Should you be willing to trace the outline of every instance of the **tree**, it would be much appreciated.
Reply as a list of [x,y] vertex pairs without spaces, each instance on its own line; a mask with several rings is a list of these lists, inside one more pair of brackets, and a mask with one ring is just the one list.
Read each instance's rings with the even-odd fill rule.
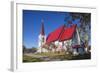
[[23,53],[25,53],[26,49],[26,48],[23,44]]
[[[81,40],[83,41],[87,40],[85,41],[89,41],[90,36],[91,32],[90,33],[91,27],[90,23],[91,25],[91,14],[89,13],[69,13],[67,14],[66,15],[64,20],[68,26],[69,25],[70,25],[71,22],[73,23],[73,21],[77,20],[75,19],[80,19],[80,23],[79,21],[80,25],[78,27],[79,32]],[[69,23],[69,22],[70,22],[70,23]]]

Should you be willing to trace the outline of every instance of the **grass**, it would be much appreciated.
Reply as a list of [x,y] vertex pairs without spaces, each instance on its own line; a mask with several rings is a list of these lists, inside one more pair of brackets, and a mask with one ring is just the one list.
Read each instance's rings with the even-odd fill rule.
[[80,60],[87,59],[91,59],[91,53],[89,53],[87,54],[75,56],[73,56],[71,60]]
[[[42,53],[32,54],[31,56],[23,55],[23,62],[39,62],[52,61],[57,61],[70,60],[80,60],[87,59],[91,59],[91,54],[90,53],[82,55],[73,56],[71,53],[67,54],[64,53],[66,52],[57,53],[50,52],[46,53]],[[49,60],[47,60],[43,57],[49,58]],[[38,56],[42,56],[41,57],[40,59]],[[34,56],[34,55],[37,56],[38,57],[35,57]]]
[[24,55],[23,58],[23,62],[39,62],[44,61],[38,58],[33,58],[29,56]]
[[51,57],[56,56],[65,55],[65,52],[59,52],[61,53],[54,52],[56,53],[52,52],[48,52],[44,53],[38,53],[34,55],[46,56]]

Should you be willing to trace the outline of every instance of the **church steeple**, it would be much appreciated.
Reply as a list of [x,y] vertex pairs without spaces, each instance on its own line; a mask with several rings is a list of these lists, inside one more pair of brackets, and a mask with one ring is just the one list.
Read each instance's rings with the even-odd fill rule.
[[41,30],[40,34],[43,35],[45,35],[44,26],[44,21],[43,18],[41,22],[42,22]]
[[44,22],[42,18],[42,20],[41,23],[42,21],[41,25],[39,37],[39,44],[38,42],[39,46],[38,52],[41,52],[39,53],[44,52],[47,50],[43,48],[43,44],[44,45],[46,41],[46,37],[44,29]]

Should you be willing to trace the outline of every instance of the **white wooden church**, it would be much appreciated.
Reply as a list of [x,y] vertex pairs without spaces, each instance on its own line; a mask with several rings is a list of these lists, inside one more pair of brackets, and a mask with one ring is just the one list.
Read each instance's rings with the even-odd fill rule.
[[[39,47],[37,52],[39,53],[44,52],[50,52],[48,51],[55,52],[66,51],[66,53],[69,53],[69,51],[73,53],[74,55],[83,54],[89,51],[87,48],[88,47],[81,46],[81,42],[79,33],[78,28],[75,24],[72,24],[72,26],[68,27],[65,25],[63,25],[53,31],[46,37],[45,32],[44,23],[43,19],[42,21],[41,30],[39,35],[38,46]],[[74,37],[74,41],[73,39]]]

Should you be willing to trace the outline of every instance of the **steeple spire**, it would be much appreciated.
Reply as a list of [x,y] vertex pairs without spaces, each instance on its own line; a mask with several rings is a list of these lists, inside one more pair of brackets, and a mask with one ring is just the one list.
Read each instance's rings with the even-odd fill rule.
[[41,30],[40,34],[43,35],[45,35],[44,28],[44,20],[42,18],[41,22],[42,22]]

